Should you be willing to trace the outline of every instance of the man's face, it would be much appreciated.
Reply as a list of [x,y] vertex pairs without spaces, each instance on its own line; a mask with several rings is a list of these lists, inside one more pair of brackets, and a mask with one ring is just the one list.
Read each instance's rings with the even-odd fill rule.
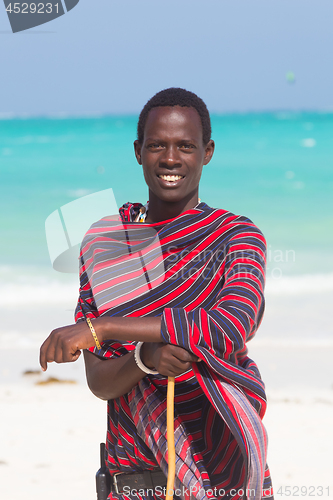
[[142,164],[144,176],[150,192],[150,198],[155,197],[163,201],[172,203],[187,200],[197,199],[199,183],[203,165],[208,163],[212,156],[215,144],[211,140],[207,145],[203,145],[202,126],[199,115],[193,107],[186,107],[174,106],[172,107],[157,107],[150,110],[145,126],[143,144],[141,145],[135,140],[135,151],[138,162]]

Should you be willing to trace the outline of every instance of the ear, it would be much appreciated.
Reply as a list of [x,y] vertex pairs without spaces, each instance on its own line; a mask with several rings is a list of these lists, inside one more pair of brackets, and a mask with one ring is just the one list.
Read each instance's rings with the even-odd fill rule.
[[141,154],[142,145],[140,144],[138,140],[135,140],[134,142],[134,146],[135,154],[137,161],[140,165],[142,165]]
[[205,165],[209,163],[213,155],[215,148],[215,144],[213,140],[210,140],[205,147],[205,153],[204,162],[203,164]]

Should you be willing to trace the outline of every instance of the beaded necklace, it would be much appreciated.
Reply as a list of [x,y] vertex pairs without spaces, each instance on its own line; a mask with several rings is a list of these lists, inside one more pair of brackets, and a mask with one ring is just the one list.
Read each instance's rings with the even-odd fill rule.
[[146,219],[148,213],[148,209],[149,203],[147,202],[146,204],[139,209],[139,212],[134,222],[139,222],[144,223]]
[[[146,203],[146,204],[139,209],[139,212],[134,221],[135,222],[139,222],[144,223],[148,214],[149,202]],[[201,202],[201,200],[199,197],[198,199],[198,204],[202,203]]]

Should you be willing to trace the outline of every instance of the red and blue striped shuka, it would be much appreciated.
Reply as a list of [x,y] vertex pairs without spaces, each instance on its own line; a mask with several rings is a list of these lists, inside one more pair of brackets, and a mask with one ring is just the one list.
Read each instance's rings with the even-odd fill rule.
[[[256,500],[272,497],[270,474],[266,464],[267,436],[262,421],[266,407],[265,389],[256,364],[248,357],[246,344],[254,335],[263,316],[266,244],[262,233],[249,219],[218,209],[213,209],[202,203],[173,219],[153,224],[142,224],[133,222],[141,204],[127,204],[120,209],[121,217],[106,217],[94,224],[87,233],[81,246],[80,295],[76,311],[76,321],[105,315],[138,317],[161,316],[162,322],[161,334],[165,342],[180,346],[200,357],[203,362],[193,363],[192,369],[176,378],[175,397],[176,489],[186,493],[187,489],[199,500],[211,498],[248,498]],[[161,467],[167,476],[166,401],[167,376],[147,375],[127,395],[108,401],[107,464],[110,472],[134,472]],[[134,350],[136,342],[124,342],[113,339],[103,343],[101,351],[91,348],[96,355],[112,359]],[[154,495],[141,493],[139,499],[164,498],[156,491]],[[112,493],[108,498],[139,498]]]

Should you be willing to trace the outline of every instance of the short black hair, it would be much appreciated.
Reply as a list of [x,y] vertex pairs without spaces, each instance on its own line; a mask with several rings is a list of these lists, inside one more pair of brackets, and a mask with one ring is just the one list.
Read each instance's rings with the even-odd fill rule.
[[201,120],[203,133],[203,143],[207,144],[211,138],[211,125],[210,116],[206,105],[203,100],[194,93],[181,88],[172,87],[161,91],[154,95],[144,106],[140,114],[137,127],[137,138],[139,143],[143,144],[144,132],[147,118],[150,110],[156,107],[166,106],[167,107],[171,106],[192,107],[198,112]]

